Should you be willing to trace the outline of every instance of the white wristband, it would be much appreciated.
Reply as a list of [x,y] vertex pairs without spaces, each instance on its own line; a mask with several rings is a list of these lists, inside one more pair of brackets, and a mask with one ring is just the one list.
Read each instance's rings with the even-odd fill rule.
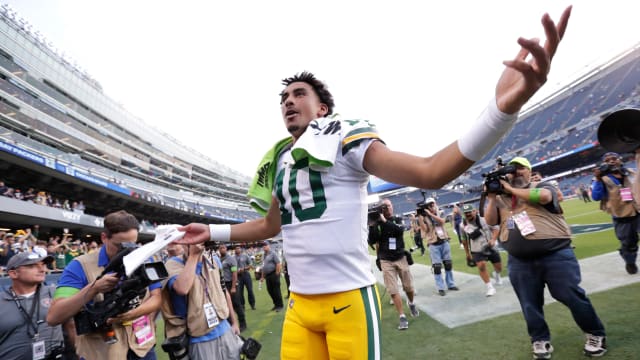
[[506,114],[499,110],[496,103],[495,97],[471,126],[468,131],[459,138],[458,143],[459,149],[463,156],[470,160],[475,161],[482,159],[513,126],[516,122],[518,114]]
[[226,242],[230,241],[231,229],[231,224],[209,224],[210,234],[210,240],[217,242]]

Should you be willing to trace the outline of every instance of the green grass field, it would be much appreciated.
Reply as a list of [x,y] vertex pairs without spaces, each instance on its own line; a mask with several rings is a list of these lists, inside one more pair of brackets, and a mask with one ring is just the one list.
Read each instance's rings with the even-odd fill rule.
[[[448,328],[424,314],[415,319],[410,319],[410,328],[405,331],[397,331],[397,314],[389,302],[389,297],[386,293],[381,300],[382,308],[382,359],[408,360],[413,359],[531,359],[531,351],[524,320],[520,312],[452,329]],[[590,297],[607,330],[609,351],[605,357],[610,359],[639,359],[640,346],[635,339],[640,320],[640,283],[591,295]],[[257,310],[247,312],[248,328],[242,336],[256,338],[263,346],[258,359],[278,359],[282,324],[285,312],[275,313],[268,311],[273,306],[265,289],[258,291],[256,284]],[[581,350],[584,343],[584,336],[574,322],[568,309],[558,302],[545,307],[546,318],[551,329],[554,348],[553,359],[584,359]],[[615,251],[619,245],[612,230],[579,235],[573,237],[578,259]],[[575,200],[569,200],[562,203],[569,224],[610,223],[610,217],[598,210],[598,202],[586,203]],[[466,267],[464,260],[464,252],[458,249],[455,233],[451,229],[454,269],[477,275],[477,269]],[[156,351],[159,359],[169,359],[158,345]],[[414,256],[418,263],[429,264],[428,257]],[[158,333],[163,334],[162,321],[158,321]]]

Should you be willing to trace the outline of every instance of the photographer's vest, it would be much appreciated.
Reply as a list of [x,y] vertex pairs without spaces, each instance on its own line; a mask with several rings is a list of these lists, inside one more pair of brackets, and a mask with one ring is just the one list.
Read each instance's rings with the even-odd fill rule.
[[[111,345],[104,342],[103,333],[93,333],[77,336],[75,343],[76,349],[76,353],[81,357],[88,360],[101,359],[126,359],[129,348],[139,357],[144,357],[156,343],[154,319],[150,315],[146,315],[149,322],[153,336],[150,340],[138,345],[136,337],[131,325],[112,324],[118,341]],[[97,265],[100,252],[95,252],[77,257],[76,260],[81,264],[86,277],[89,284],[92,284],[102,272],[104,268]],[[103,294],[99,294],[94,297],[93,301],[98,302],[103,300]],[[149,297],[149,292],[147,289],[144,300]]]
[[[186,331],[190,337],[200,337],[212,331],[215,327],[208,327],[204,309],[205,303],[211,302],[220,321],[228,318],[230,314],[226,300],[226,296],[222,288],[220,277],[220,270],[215,262],[211,262],[203,258],[202,267],[200,275],[196,275],[192,286],[187,295],[187,318],[185,319],[176,315],[171,300],[171,291],[166,285],[162,291],[162,295],[163,299],[161,309],[163,317],[165,321],[165,328],[166,338],[170,338],[180,336]],[[173,259],[169,259],[165,264],[167,270],[170,278],[179,274],[184,268],[184,264]],[[204,284],[209,294],[206,294]]]
[[[523,237],[527,240],[562,239],[571,238],[571,232],[569,227],[561,212],[557,214],[551,212],[542,205],[538,204],[532,204],[515,196],[499,195],[496,200],[502,205],[498,206],[500,218],[500,240],[504,242],[508,241],[508,235],[507,222],[512,215],[525,211],[535,227],[536,231]],[[528,189],[535,188],[538,183],[530,183]]]
[[[490,229],[488,229],[485,221],[476,213],[474,223],[469,223],[465,217],[462,221],[462,232],[469,241],[470,252],[482,252],[485,245],[487,245],[490,238]],[[475,230],[479,230],[479,236],[472,238],[471,235]],[[472,228],[470,232],[468,231],[469,227]]]
[[434,224],[432,219],[427,215],[428,216],[420,216],[420,221],[425,225],[426,229],[423,233],[423,239],[427,239],[427,245],[430,245],[438,242],[439,241],[438,237],[436,233],[436,228]]
[[613,216],[618,218],[633,217],[640,211],[640,206],[633,201],[623,201],[620,194],[621,188],[629,188],[630,191],[633,185],[629,176],[624,176],[620,185],[616,184],[609,176],[603,176],[602,181],[606,188],[607,193],[607,197],[601,200],[600,205],[600,209],[605,211]]

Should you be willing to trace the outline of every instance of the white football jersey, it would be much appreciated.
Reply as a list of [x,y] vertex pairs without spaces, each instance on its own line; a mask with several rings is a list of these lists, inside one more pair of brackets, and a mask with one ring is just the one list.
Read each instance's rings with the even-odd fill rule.
[[274,193],[280,205],[284,251],[286,255],[291,283],[291,291],[302,294],[325,294],[358,289],[375,283],[368,252],[367,197],[367,186],[370,175],[363,169],[363,161],[366,150],[378,135],[373,127],[363,126],[352,130],[353,121],[342,121],[343,129],[334,164],[329,167],[309,167],[307,158],[294,163],[290,149],[283,152],[279,158]]

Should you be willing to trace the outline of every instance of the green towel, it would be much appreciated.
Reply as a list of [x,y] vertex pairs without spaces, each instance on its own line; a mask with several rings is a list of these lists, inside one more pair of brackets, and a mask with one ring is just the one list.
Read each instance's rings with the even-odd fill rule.
[[285,147],[292,143],[293,137],[288,137],[279,141],[266,153],[261,161],[252,181],[247,194],[251,206],[262,216],[266,215],[271,203],[273,184],[276,175],[277,163],[278,157]]

